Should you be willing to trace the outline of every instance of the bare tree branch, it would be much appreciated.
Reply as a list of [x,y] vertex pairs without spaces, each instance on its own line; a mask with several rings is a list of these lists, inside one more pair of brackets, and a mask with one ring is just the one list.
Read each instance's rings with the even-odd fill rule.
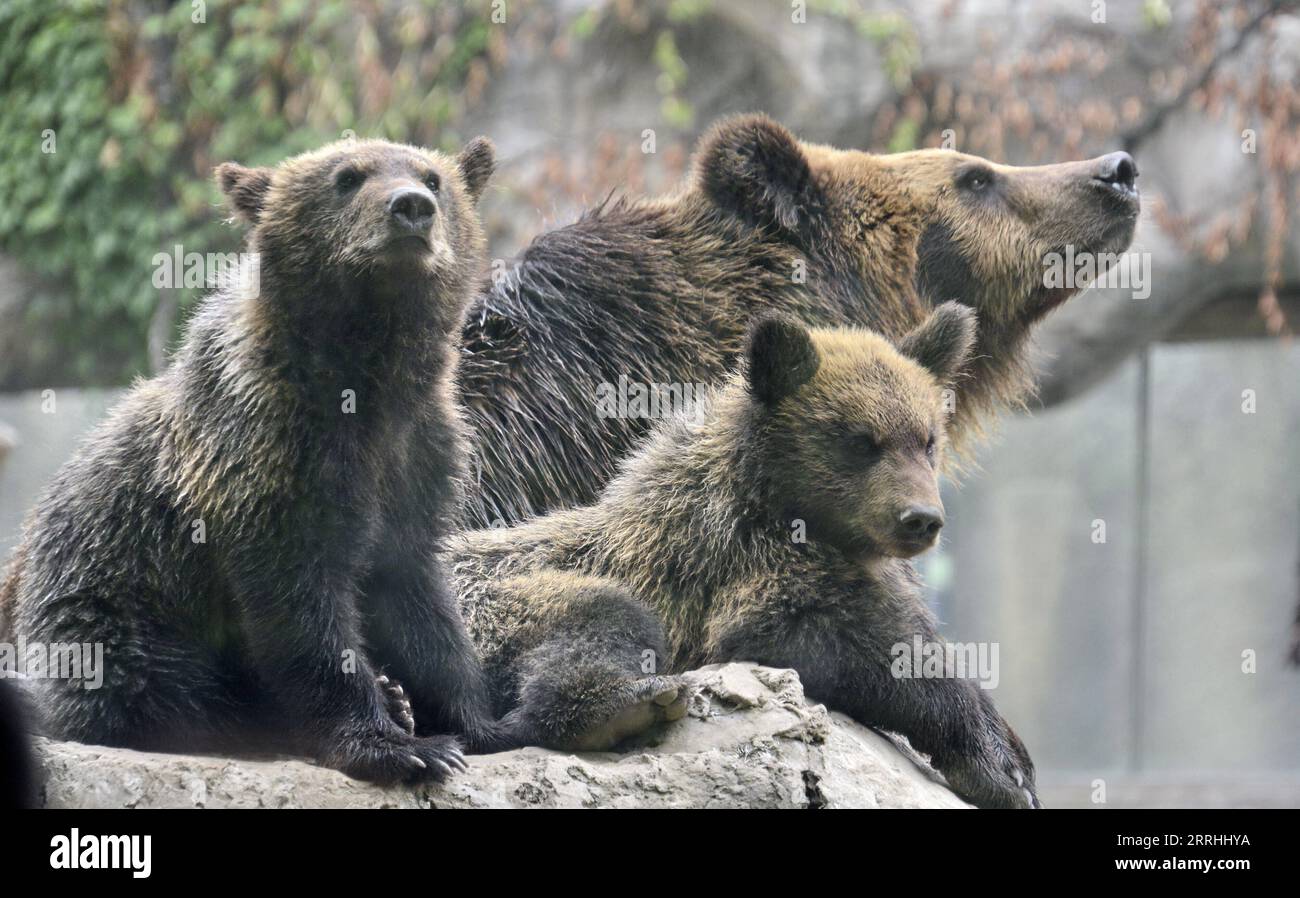
[[1300,6],[1300,0],[1273,0],[1240,29],[1232,42],[1217,53],[1205,67],[1198,78],[1187,83],[1179,94],[1172,100],[1159,106],[1141,122],[1121,134],[1121,142],[1124,149],[1131,153],[1161,128],[1168,117],[1176,111],[1186,108],[1190,99],[1195,92],[1205,87],[1218,69],[1224,62],[1238,53],[1250,37],[1257,33],[1264,23],[1277,14]]

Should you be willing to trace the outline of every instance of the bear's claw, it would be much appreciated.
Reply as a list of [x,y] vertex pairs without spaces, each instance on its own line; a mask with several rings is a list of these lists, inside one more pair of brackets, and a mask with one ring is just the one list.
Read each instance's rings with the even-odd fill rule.
[[405,693],[401,684],[387,676],[381,674],[376,680],[384,696],[390,717],[409,735],[414,735],[415,729],[415,721],[411,704]]

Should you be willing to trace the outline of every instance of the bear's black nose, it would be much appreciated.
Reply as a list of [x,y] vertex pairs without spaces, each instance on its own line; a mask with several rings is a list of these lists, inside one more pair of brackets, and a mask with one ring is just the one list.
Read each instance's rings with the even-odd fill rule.
[[1138,176],[1138,170],[1135,162],[1128,152],[1118,151],[1106,155],[1100,158],[1098,170],[1094,173],[1094,178],[1107,184],[1132,190],[1135,185],[1135,181]]
[[933,539],[937,534],[944,524],[942,509],[932,506],[914,505],[906,509],[899,517],[901,535],[906,539],[913,540]]
[[395,223],[402,229],[415,234],[427,234],[431,226],[435,208],[433,199],[426,190],[413,188],[401,188],[393,193],[389,201],[389,211]]

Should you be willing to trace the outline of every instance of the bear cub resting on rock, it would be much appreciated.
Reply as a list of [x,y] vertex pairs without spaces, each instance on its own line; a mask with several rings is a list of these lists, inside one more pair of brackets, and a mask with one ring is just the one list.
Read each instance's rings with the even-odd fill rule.
[[958,794],[981,807],[1036,807],[1033,764],[1021,742],[973,679],[903,679],[891,673],[892,646],[941,643],[910,558],[934,545],[943,520],[937,480],[945,446],[945,390],[966,362],[977,328],[971,308],[947,302],[894,345],[865,330],[813,330],[779,319],[765,319],[750,332],[742,369],[709,398],[704,415],[674,420],[659,428],[592,506],[560,512],[512,528],[477,531],[454,537],[448,544],[463,615],[483,658],[499,713],[518,740],[563,748],[606,748],[656,721],[681,715],[684,694],[673,677],[656,673],[657,659],[672,672],[735,659],[798,670],[808,695],[862,722],[902,733],[935,764]]
[[[82,678],[32,680],[44,730],[55,738],[152,750],[214,751],[255,747],[308,752],[349,775],[381,782],[444,777],[464,764],[457,738],[480,750],[504,747],[491,716],[481,669],[437,562],[437,546],[457,514],[467,451],[453,385],[460,329],[485,246],[475,204],[495,165],[492,145],[480,138],[455,157],[380,141],[341,142],[264,169],[221,165],[217,178],[236,215],[251,226],[249,249],[260,256],[260,290],[244,278],[204,300],[169,371],[136,386],[56,477],[30,521],[2,594],[9,629],[31,641],[104,645],[103,686],[88,690]],[[415,734],[410,707],[431,733]],[[409,697],[384,674],[405,682]]]

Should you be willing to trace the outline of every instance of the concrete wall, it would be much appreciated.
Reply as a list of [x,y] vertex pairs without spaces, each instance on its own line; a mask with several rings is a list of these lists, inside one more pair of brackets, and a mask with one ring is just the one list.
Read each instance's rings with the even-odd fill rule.
[[[947,496],[950,525],[943,549],[926,566],[935,573],[937,606],[952,639],[1000,643],[1001,683],[994,695],[1001,709],[1026,740],[1049,783],[1073,783],[1070,803],[1085,803],[1092,778],[1165,783],[1164,792],[1197,801],[1199,782],[1207,802],[1222,802],[1234,783],[1248,784],[1251,804],[1270,793],[1257,780],[1276,783],[1290,806],[1300,805],[1300,673],[1283,663],[1296,600],[1300,538],[1300,347],[1279,342],[1158,345],[1144,362],[1136,359],[1090,394],[1049,411],[1010,419],[981,457],[983,469]],[[1256,412],[1243,413],[1243,390],[1255,390]],[[1096,520],[1105,521],[1106,542],[1093,542]],[[1255,673],[1242,672],[1245,652],[1254,654]]]

